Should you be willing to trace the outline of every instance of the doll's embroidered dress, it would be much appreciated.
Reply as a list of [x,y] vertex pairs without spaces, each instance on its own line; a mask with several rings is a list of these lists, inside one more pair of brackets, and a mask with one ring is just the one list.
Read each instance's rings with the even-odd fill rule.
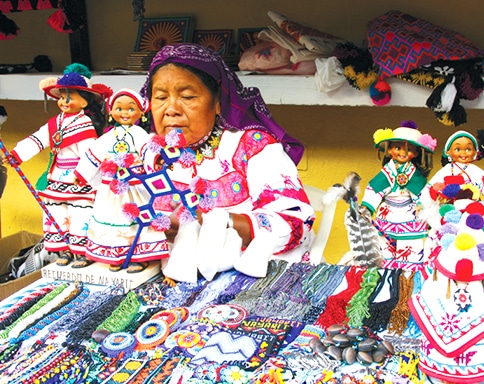
[[30,159],[44,149],[50,147],[52,155],[50,167],[47,176],[48,183],[46,189],[39,191],[39,195],[44,198],[44,202],[56,222],[66,234],[67,239],[60,235],[45,213],[43,217],[44,245],[47,251],[54,252],[69,250],[75,254],[84,255],[87,238],[88,222],[92,212],[94,193],[90,185],[78,186],[74,183],[75,176],[74,172],[80,157],[97,137],[96,132],[91,120],[82,110],[80,113],[71,115],[62,113],[52,118],[35,132],[19,142],[12,152],[22,162]]
[[[127,218],[122,209],[123,205],[127,203],[133,203],[137,205],[144,205],[151,197],[139,180],[135,178],[126,179],[128,168],[134,173],[145,173],[139,154],[151,135],[137,125],[122,125],[116,124],[113,128],[101,136],[89,149],[81,160],[76,171],[84,179],[97,188],[92,217],[90,217],[86,255],[91,260],[113,265],[119,265],[123,263],[130,251],[131,262],[142,262],[161,259],[168,256],[168,245],[162,233],[153,231],[149,228],[144,228],[136,239],[138,227],[137,222]],[[134,248],[130,250],[132,244]]]
[[426,183],[426,179],[418,170],[413,163],[409,162],[402,164],[398,164],[393,161],[390,161],[383,166],[381,170],[369,183],[365,191],[362,203],[372,213],[376,211],[376,225],[379,231],[383,232],[386,236],[381,238],[382,249],[384,257],[384,268],[400,268],[413,271],[419,270],[422,266],[423,258],[423,242],[427,235],[427,223],[417,218],[416,202],[419,194]]

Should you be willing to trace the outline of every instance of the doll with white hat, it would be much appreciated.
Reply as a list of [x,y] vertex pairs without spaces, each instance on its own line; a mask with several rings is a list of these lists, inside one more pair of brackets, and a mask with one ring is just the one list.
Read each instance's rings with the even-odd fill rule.
[[422,211],[420,217],[428,222],[431,228],[425,244],[424,257],[429,269],[432,269],[433,260],[440,249],[441,243],[441,231],[442,223],[440,210],[452,205],[461,204],[469,200],[482,202],[484,190],[484,172],[475,162],[481,158],[479,142],[474,135],[466,131],[460,130],[455,132],[448,138],[442,151],[442,168],[431,178],[422,192],[419,201]]
[[482,304],[484,300],[484,292],[482,283],[484,276],[484,204],[470,199],[458,199],[453,205],[447,204],[440,209],[441,233],[440,247],[434,259],[434,269],[432,274],[424,283],[420,292],[413,295],[409,302],[411,312],[422,333],[420,345],[420,355],[419,368],[429,376],[446,382],[459,383],[478,383],[484,381],[484,310]]
[[149,141],[151,135],[139,125],[146,119],[144,115],[150,111],[150,101],[132,89],[123,88],[115,92],[107,101],[110,125],[104,134],[95,141],[81,158],[76,171],[80,184],[90,183],[98,188],[89,225],[86,256],[89,260],[109,264],[109,269],[114,272],[119,271],[128,257],[127,273],[137,273],[145,269],[150,261],[168,257],[168,246],[163,234],[144,227],[138,237],[138,224],[127,215],[124,208],[132,204],[140,206],[149,201],[150,195],[138,178],[126,177],[131,173],[144,174],[144,167],[140,157],[143,146]]
[[428,175],[432,167],[432,155],[437,143],[429,134],[422,134],[414,121],[404,121],[395,129],[386,128],[377,130],[374,134],[374,142],[379,154],[383,154],[382,167],[379,173],[371,179],[365,190],[361,205],[369,210],[370,214],[375,216],[375,225],[382,234],[381,241],[384,259],[383,268],[400,268],[412,271],[417,271],[422,267],[423,255],[423,243],[428,231],[426,223],[417,218],[417,202],[419,194],[426,184]]
[[70,264],[75,259],[72,268],[81,268],[90,264],[85,257],[85,250],[87,238],[87,224],[91,215],[95,193],[94,189],[88,184],[81,186],[75,183],[76,178],[74,171],[81,156],[102,132],[106,125],[106,118],[104,110],[104,100],[112,94],[112,89],[102,84],[92,84],[91,73],[87,67],[77,62],[66,67],[63,75],[57,78],[51,77],[42,80],[39,85],[46,94],[57,100],[60,113],[26,138],[20,141],[11,152],[10,164],[14,161],[19,164],[30,159],[46,148],[50,148],[50,160],[47,170],[37,183],[36,187],[55,222],[48,218],[45,213],[43,218],[44,246],[47,251],[59,253],[57,264],[63,266]]

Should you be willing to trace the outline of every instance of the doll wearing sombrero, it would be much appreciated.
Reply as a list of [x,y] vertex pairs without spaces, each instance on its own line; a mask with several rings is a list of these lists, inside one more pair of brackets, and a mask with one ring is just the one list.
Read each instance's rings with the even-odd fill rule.
[[58,232],[55,225],[43,215],[44,246],[47,251],[60,253],[56,264],[64,266],[70,264],[75,259],[72,268],[83,268],[91,263],[84,257],[87,236],[88,220],[91,215],[94,197],[94,191],[90,185],[81,186],[76,185],[74,171],[80,157],[102,132],[106,124],[106,120],[103,105],[104,99],[112,93],[110,88],[102,84],[91,84],[91,73],[84,65],[75,63],[67,66],[62,77],[43,79],[39,85],[46,94],[56,99],[60,112],[35,132],[19,142],[11,152],[11,156],[19,164],[30,159],[48,147],[51,151],[50,161],[46,172],[39,180],[36,186],[55,222],[60,226],[62,233]]
[[402,122],[400,127],[393,130],[389,128],[379,129],[374,133],[374,142],[379,154],[383,152],[382,167],[379,173],[371,179],[365,190],[361,205],[369,210],[370,214],[376,216],[375,225],[382,234],[381,241],[385,268],[400,268],[413,271],[422,269],[423,258],[423,243],[427,233],[427,224],[417,218],[417,202],[419,194],[426,184],[428,175],[432,167],[432,156],[437,142],[430,135],[421,133],[413,121]]

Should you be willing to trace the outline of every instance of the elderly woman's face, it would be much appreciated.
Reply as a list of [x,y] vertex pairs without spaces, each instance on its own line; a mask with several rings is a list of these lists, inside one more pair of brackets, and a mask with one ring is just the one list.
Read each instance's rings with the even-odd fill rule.
[[219,101],[214,101],[211,92],[196,75],[186,69],[178,67],[170,63],[160,68],[152,77],[152,95],[151,100],[153,121],[157,134],[164,136],[171,130],[181,129],[188,145],[196,143],[210,133],[214,125],[216,116],[220,111]]

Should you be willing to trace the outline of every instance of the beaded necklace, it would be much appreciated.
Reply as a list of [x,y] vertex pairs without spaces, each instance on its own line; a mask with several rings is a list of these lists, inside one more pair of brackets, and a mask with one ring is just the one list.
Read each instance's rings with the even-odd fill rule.
[[221,137],[223,132],[222,127],[214,126],[212,130],[208,136],[206,136],[197,142],[188,147],[195,151],[196,157],[196,163],[200,165],[204,158],[212,159],[215,155],[215,153],[219,146]]
[[[401,269],[386,269],[375,290],[369,298],[369,317],[364,320],[364,325],[371,329],[374,332],[380,332],[386,329],[392,312],[399,300],[399,278],[402,271]],[[374,301],[382,290],[386,282],[388,283],[388,288],[390,296],[389,299],[378,302]]]
[[300,287],[300,279],[307,275],[315,266],[304,263],[294,263],[289,266],[273,284],[270,288],[266,290],[258,301],[254,311],[260,316],[272,317],[276,312],[278,317],[290,320],[295,320],[294,317],[298,316],[300,311],[309,303],[309,300]]
[[264,278],[260,278],[253,284],[249,290],[240,292],[234,299],[232,302],[241,306],[245,308],[247,312],[251,313],[257,304],[257,301],[261,299],[263,292],[275,282],[284,271],[289,263],[283,260],[274,260],[269,261],[267,274]]
[[136,295],[133,291],[129,291],[124,299],[118,306],[97,328],[97,330],[101,329],[109,331],[110,333],[123,331],[134,318],[135,318],[139,311],[141,305]]
[[58,120],[57,129],[52,135],[51,137],[53,145],[53,148],[50,149],[56,154],[59,152],[61,144],[62,144],[64,137],[64,131],[69,127],[74,124],[77,120],[84,116],[84,112],[82,110],[74,119],[65,126],[63,126],[64,120],[65,120],[65,116],[64,112],[61,112],[61,114]]
[[414,285],[413,280],[416,272],[411,272],[407,278],[404,273],[401,273],[400,278],[400,295],[399,300],[396,306],[392,312],[389,321],[388,327],[388,331],[395,333],[399,335],[402,335],[408,323],[410,316],[410,310],[408,304],[408,302],[412,294]]
[[[130,151],[130,147],[129,143],[125,140],[126,136],[133,125],[130,125],[126,127],[118,123],[116,123],[114,129],[113,127],[113,131],[116,141],[113,146],[113,152],[117,154],[122,153],[127,153]],[[123,130],[123,134],[121,138],[118,135],[118,129]]]
[[370,296],[374,291],[380,280],[380,275],[377,268],[368,268],[363,275],[360,289],[350,300],[347,307],[347,315],[349,322],[348,322],[351,327],[362,327],[364,319],[369,317],[370,315],[368,308],[369,304],[368,300]]
[[234,280],[217,298],[216,304],[225,304],[230,302],[235,299],[236,295],[243,291],[248,290],[258,279],[258,278],[246,275],[242,273],[237,273],[237,274]]
[[315,324],[325,329],[334,324],[340,324],[347,320],[346,313],[346,306],[353,296],[359,289],[361,284],[363,274],[365,270],[358,267],[351,267],[346,274],[347,288],[341,292],[331,296],[326,301],[326,306],[324,311],[318,318]]

